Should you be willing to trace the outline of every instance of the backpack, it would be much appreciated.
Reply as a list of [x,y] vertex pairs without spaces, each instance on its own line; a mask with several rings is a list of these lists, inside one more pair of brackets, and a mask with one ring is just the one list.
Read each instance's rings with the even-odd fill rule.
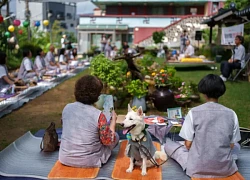
[[53,122],[51,122],[50,126],[46,129],[40,145],[40,149],[45,152],[51,152],[57,150],[58,146],[58,135],[55,128],[55,123]]

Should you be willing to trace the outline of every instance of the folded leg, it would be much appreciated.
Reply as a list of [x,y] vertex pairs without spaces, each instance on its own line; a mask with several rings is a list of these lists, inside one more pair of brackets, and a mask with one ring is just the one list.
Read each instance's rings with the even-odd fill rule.
[[188,152],[189,152],[186,148],[186,147],[181,144],[177,142],[175,142],[169,139],[167,139],[165,144],[164,149],[168,156],[170,157],[179,163],[183,170],[185,170],[187,166]]

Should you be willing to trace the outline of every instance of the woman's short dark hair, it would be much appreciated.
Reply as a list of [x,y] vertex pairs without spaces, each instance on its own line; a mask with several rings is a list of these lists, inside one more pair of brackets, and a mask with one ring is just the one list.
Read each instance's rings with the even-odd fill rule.
[[244,37],[240,35],[237,35],[236,38],[238,38],[241,42],[242,45],[244,42]]
[[75,93],[74,91],[76,101],[81,102],[81,103],[91,105],[98,101],[98,99],[103,87],[103,85],[100,79],[99,79],[95,76],[89,75],[85,75],[78,80],[75,85]]
[[23,52],[23,57],[28,57],[31,51],[28,49],[24,49]]
[[204,94],[209,98],[213,98],[217,99],[225,93],[226,89],[226,87],[223,81],[218,75],[210,74],[206,76],[199,82],[198,87],[198,91],[203,94]]
[[37,51],[37,56],[40,56],[42,51],[44,51],[40,48],[38,48]]
[[59,55],[64,55],[65,53],[65,48],[61,48],[63,49],[60,49]]
[[0,52],[0,63],[1,65],[5,65],[6,63],[6,57],[7,57],[6,53],[2,52]]

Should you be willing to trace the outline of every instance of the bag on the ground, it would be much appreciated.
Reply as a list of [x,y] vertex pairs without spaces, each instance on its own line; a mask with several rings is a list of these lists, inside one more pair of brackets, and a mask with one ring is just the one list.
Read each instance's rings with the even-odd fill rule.
[[40,149],[45,152],[51,152],[57,150],[58,146],[58,135],[55,128],[55,123],[53,122],[51,122],[50,126],[46,129],[40,145]]

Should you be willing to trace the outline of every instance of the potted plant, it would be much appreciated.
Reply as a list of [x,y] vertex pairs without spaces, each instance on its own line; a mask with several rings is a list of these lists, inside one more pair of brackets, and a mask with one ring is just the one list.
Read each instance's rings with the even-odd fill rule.
[[192,93],[192,91],[191,86],[186,85],[185,81],[184,83],[183,81],[181,87],[178,88],[179,92],[179,94],[177,95],[175,95],[175,99],[176,101],[179,106],[185,106],[190,104],[191,102],[191,100],[189,100],[190,96]]
[[[125,79],[125,73],[123,76],[123,70],[122,72],[120,65],[106,58],[103,54],[99,54],[93,58],[90,68],[91,72],[91,74],[96,76],[102,80],[103,84],[103,89],[102,93],[105,94],[109,94],[111,89],[113,92],[117,92],[119,87],[123,87]],[[99,107],[97,108],[102,108],[103,102],[101,96],[100,99],[96,104]]]
[[138,107],[142,106],[143,111],[145,112],[146,110],[146,103],[145,96],[146,96],[148,92],[148,88],[147,90],[148,84],[145,82],[143,82],[138,79],[137,80],[133,80],[129,82],[129,83],[126,87],[128,91],[128,93],[132,95],[133,97],[132,103],[132,107],[135,106],[138,108]]
[[175,103],[174,97],[173,93],[169,89],[171,85],[169,79],[170,76],[169,75],[167,71],[168,70],[162,69],[161,70],[157,72],[154,72],[150,75],[152,75],[154,80],[156,89],[153,93],[151,97],[153,101],[155,107],[160,111],[167,111],[167,108],[174,107]]

